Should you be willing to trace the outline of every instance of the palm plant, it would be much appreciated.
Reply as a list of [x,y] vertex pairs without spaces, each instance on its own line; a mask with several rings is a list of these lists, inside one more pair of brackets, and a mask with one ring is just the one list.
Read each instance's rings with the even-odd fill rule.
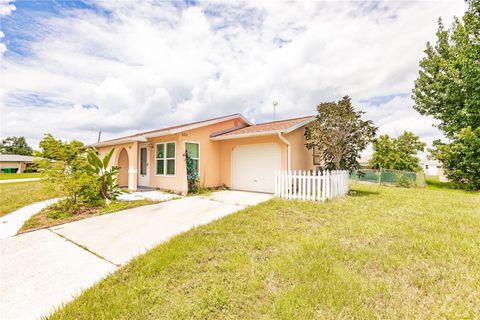
[[117,182],[117,178],[119,171],[119,166],[114,166],[108,167],[109,163],[115,149],[112,149],[101,159],[94,150],[90,149],[87,151],[88,171],[98,177],[99,184],[100,188],[100,192],[102,196],[108,204],[112,200],[116,199],[120,193],[120,188]]

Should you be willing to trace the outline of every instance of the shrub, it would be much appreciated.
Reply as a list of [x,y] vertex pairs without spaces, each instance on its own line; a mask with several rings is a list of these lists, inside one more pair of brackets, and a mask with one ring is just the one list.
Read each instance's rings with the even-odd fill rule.
[[113,148],[102,160],[93,150],[89,150],[85,153],[77,153],[68,159],[52,161],[47,159],[43,159],[37,163],[40,169],[46,177],[45,182],[47,187],[60,187],[66,196],[66,198],[60,205],[63,211],[67,212],[74,213],[82,206],[103,206],[111,200],[116,198],[121,193],[117,181],[118,167],[112,167],[108,168],[108,163],[113,153]]
[[407,174],[400,172],[396,173],[395,172],[395,177],[396,185],[400,187],[409,188],[415,187],[416,183],[416,181],[412,180]]
[[107,202],[107,203],[111,200],[115,200],[119,195],[121,191],[119,186],[117,182],[117,178],[119,171],[119,167],[117,166],[108,167],[109,162],[113,154],[114,150],[113,147],[107,155],[102,159],[100,158],[94,150],[90,149],[88,151],[87,160],[89,165],[87,168],[87,172],[98,178],[99,191],[101,195]]
[[190,156],[187,151],[185,154],[187,170],[188,191],[188,193],[198,193],[199,189],[199,176],[198,172],[195,167],[195,164],[191,156]]

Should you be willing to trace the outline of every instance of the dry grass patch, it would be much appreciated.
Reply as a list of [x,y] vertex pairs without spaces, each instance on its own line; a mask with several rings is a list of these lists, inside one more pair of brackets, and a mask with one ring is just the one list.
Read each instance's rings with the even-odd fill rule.
[[26,221],[18,233],[23,233],[67,223],[105,214],[133,208],[140,206],[158,203],[158,201],[144,200],[137,200],[133,201],[113,201],[107,206],[81,206],[73,213],[67,212],[55,205],[46,208]]

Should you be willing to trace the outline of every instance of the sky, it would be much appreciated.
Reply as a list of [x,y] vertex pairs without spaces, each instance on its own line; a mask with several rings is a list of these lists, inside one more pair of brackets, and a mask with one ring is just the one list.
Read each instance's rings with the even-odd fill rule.
[[36,148],[44,133],[52,133],[55,137],[67,140],[77,139],[87,143],[96,142],[98,131],[102,131],[102,140],[143,131],[240,112],[253,122],[259,123],[273,120],[273,101],[277,102],[276,120],[315,114],[318,103],[338,100],[345,95],[351,96],[356,108],[365,112],[364,118],[374,121],[380,133],[397,136],[405,130],[412,131],[428,143],[443,136],[433,125],[436,120],[419,115],[412,107],[411,93],[427,41],[434,41],[439,16],[448,27],[456,16],[461,17],[467,6],[463,0],[411,1],[261,1],[255,0],[233,1],[133,1],[128,0],[110,1],[19,1],[0,0],[0,137],[25,136],[30,145]]

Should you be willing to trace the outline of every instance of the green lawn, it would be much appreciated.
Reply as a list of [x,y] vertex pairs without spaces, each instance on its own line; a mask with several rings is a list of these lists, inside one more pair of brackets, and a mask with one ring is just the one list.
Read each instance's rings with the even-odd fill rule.
[[0,180],[20,179],[33,178],[40,178],[42,174],[38,173],[23,173],[19,174],[15,173],[0,173]]
[[178,236],[136,259],[87,291],[53,315],[52,319],[337,319],[375,319],[379,318],[422,319],[455,318],[472,319],[480,315],[480,194],[445,189],[406,189],[373,185],[354,184],[350,196],[346,199],[325,203],[273,200],[245,210]]
[[427,188],[432,189],[454,189],[453,184],[449,182],[441,182],[439,181],[439,177],[435,176],[427,176],[426,178],[426,182]]
[[32,181],[30,182],[21,182],[0,184],[0,216],[3,216],[13,211],[22,207],[36,202],[58,197],[61,193],[58,191],[45,189],[41,181]]

